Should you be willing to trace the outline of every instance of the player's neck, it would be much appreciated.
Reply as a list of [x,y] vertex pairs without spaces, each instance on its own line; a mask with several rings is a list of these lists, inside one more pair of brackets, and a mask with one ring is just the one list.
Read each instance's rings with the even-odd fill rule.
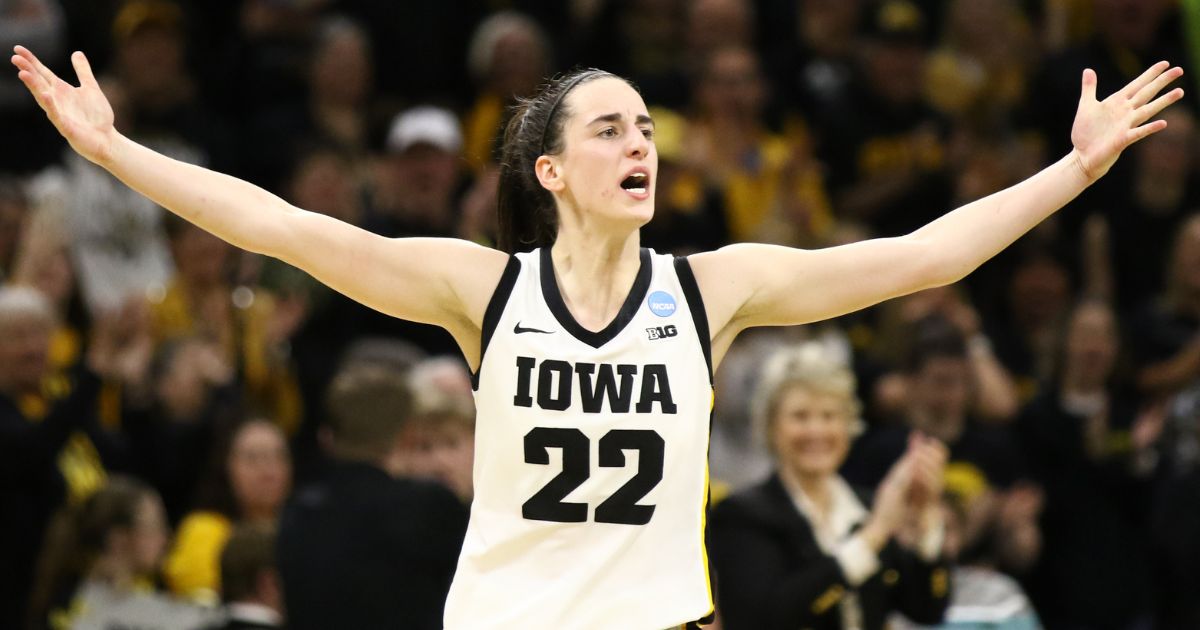
[[640,241],[637,231],[621,236],[606,237],[561,230],[551,251],[556,279],[564,302],[578,323],[589,330],[601,330],[614,319],[626,299],[640,268]]

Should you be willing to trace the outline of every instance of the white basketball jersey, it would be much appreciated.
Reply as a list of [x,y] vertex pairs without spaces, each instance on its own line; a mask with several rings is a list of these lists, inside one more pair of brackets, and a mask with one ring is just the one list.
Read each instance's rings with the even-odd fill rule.
[[445,625],[451,629],[658,630],[706,618],[713,609],[704,536],[708,491],[707,456],[712,396],[709,338],[703,305],[687,260],[641,250],[641,267],[631,291],[615,320],[601,332],[586,331],[572,318],[561,297],[547,248],[513,257],[485,314],[481,366],[476,376],[475,495],[467,534],[446,606]]

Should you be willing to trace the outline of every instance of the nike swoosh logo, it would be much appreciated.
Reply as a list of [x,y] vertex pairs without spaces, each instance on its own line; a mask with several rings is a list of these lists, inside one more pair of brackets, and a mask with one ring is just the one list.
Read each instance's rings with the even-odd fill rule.
[[519,321],[514,328],[514,333],[517,334],[528,333],[551,334],[555,331],[547,331],[534,328],[525,328],[521,326]]

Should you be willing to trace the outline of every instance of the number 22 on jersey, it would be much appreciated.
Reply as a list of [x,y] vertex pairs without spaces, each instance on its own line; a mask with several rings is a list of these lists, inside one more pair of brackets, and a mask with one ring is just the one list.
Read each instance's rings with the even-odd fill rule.
[[[550,465],[549,448],[561,449],[562,471],[522,505],[522,515],[525,519],[561,522],[587,522],[589,506],[585,503],[567,502],[563,499],[587,480],[591,474],[589,438],[576,428],[557,428],[537,427],[524,436],[525,463]],[[637,503],[662,480],[665,442],[656,431],[615,429],[605,434],[599,441],[599,467],[624,467],[626,463],[625,450],[638,451],[638,469],[636,475],[595,508],[594,522],[634,525],[645,525],[651,520],[656,506]]]

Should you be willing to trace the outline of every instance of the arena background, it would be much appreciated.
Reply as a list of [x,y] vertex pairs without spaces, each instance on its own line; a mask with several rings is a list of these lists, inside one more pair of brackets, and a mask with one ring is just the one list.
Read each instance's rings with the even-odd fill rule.
[[[494,152],[509,106],[554,73],[592,65],[628,77],[639,87],[655,119],[660,168],[655,219],[642,231],[643,245],[681,255],[750,240],[810,248],[906,233],[949,210],[1018,181],[1067,153],[1082,69],[1096,69],[1103,97],[1160,59],[1200,70],[1200,3],[1184,0],[628,0],[406,2],[393,0],[0,0],[0,45],[24,44],[70,81],[69,51],[84,50],[113,104],[119,131],[163,153],[248,179],[296,204],[390,237],[447,235],[492,244],[497,176]],[[370,312],[283,264],[239,251],[175,219],[70,152],[7,65],[0,77],[0,500],[0,628],[65,627],[84,614],[70,605],[101,575],[118,574],[140,597],[113,618],[154,628],[199,627],[220,599],[219,553],[238,524],[273,525],[294,489],[323,474],[328,424],[367,403],[330,393],[335,376],[378,370],[370,384],[408,409],[389,469],[396,477],[430,477],[469,503],[472,408],[467,375],[448,334]],[[867,432],[858,437],[842,474],[859,485],[877,484],[896,454],[897,434],[917,427],[951,444],[946,500],[968,515],[969,561],[1017,580],[1048,628],[1198,628],[1200,619],[1200,231],[1195,98],[1190,94],[1162,115],[1170,127],[1127,152],[1108,176],[965,281],[809,327],[750,330],[732,347],[719,372],[711,454],[714,500],[763,478],[773,466],[753,416],[759,369],[774,348],[810,340],[854,369]],[[116,483],[119,490],[161,497],[165,513],[145,529],[115,520],[135,541],[114,551],[108,529],[86,530],[97,492]],[[446,524],[432,511],[410,515],[433,532]]]

